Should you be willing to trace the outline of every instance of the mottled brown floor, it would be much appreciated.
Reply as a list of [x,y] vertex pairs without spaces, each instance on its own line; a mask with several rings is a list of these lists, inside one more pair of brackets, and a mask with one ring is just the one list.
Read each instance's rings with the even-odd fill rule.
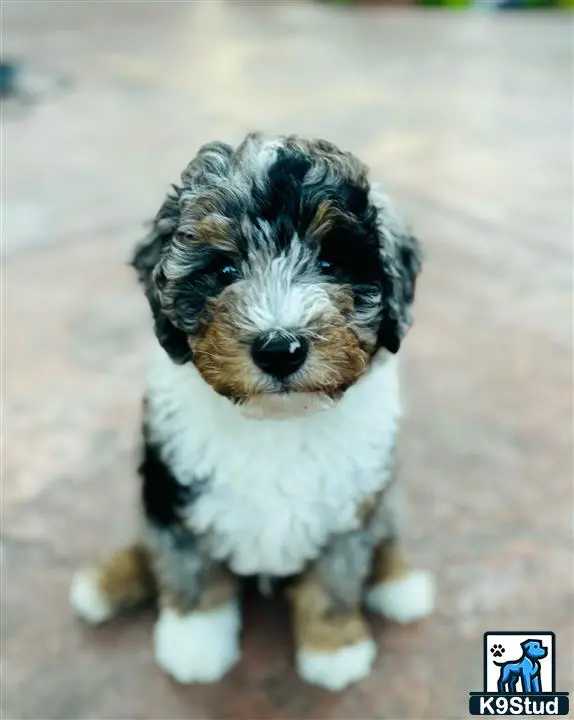
[[[26,59],[29,103],[5,106],[3,214],[6,384],[2,526],[3,718],[459,718],[467,715],[467,691],[481,689],[481,633],[497,629],[553,629],[558,635],[558,686],[567,690],[572,673],[572,27],[564,15],[427,14],[339,9],[302,3],[176,2],[4,2],[4,49]],[[94,633],[75,623],[66,600],[73,567],[131,537],[135,492],[133,454],[141,388],[151,336],[146,308],[125,261],[143,223],[199,144],[215,137],[233,141],[251,128],[324,135],[363,155],[397,198],[428,246],[428,260],[418,299],[417,322],[404,350],[409,412],[403,438],[403,472],[410,496],[408,543],[421,562],[436,572],[441,593],[435,617],[407,630],[375,622],[381,655],[371,678],[336,696],[303,685],[294,675],[285,609],[265,603],[251,606],[241,664],[216,687],[178,687],[155,669],[150,646],[151,611]]]

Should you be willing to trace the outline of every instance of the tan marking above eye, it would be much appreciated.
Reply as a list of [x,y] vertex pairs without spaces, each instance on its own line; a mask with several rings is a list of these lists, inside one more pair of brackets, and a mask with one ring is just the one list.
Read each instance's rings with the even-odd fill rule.
[[232,237],[230,225],[228,221],[220,217],[208,216],[198,222],[194,229],[194,235],[199,242],[217,247],[219,249],[229,252],[236,250],[236,247]]
[[309,226],[308,231],[310,235],[318,234],[322,234],[328,231],[332,225],[337,212],[331,200],[327,200],[320,203],[317,208],[315,215]]

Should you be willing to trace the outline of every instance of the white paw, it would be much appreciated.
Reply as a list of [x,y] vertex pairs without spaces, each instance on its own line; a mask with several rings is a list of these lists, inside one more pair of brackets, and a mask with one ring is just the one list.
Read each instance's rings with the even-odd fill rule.
[[435,590],[432,576],[427,572],[420,570],[413,570],[403,577],[381,583],[371,588],[367,593],[365,603],[368,609],[384,616],[391,620],[401,623],[408,623],[419,619],[433,612],[435,601]]
[[297,654],[297,666],[300,677],[310,683],[324,687],[332,691],[338,691],[359,680],[368,676],[372,668],[376,655],[376,646],[372,640],[366,640],[354,645],[347,646],[333,652],[321,652],[309,650],[300,650]]
[[237,603],[233,602],[208,612],[195,611],[183,616],[168,608],[163,609],[154,629],[155,655],[156,661],[161,668],[181,683],[209,683],[216,682],[235,664],[239,657],[239,643],[240,615]]
[[97,572],[94,568],[85,568],[76,572],[73,578],[71,585],[69,598],[72,606],[76,613],[86,621],[92,624],[99,624],[108,620],[115,614],[114,608],[106,599],[99,588]]

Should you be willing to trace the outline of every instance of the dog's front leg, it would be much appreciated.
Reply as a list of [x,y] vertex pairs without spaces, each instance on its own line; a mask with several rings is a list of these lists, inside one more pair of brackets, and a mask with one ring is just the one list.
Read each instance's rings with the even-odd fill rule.
[[362,533],[351,533],[337,538],[318,561],[300,576],[292,590],[291,597],[296,649],[296,659],[299,675],[308,682],[336,691],[368,675],[376,655],[376,647],[361,611],[361,591],[369,569],[371,550]]
[[393,621],[401,623],[407,623],[420,619],[433,611],[435,599],[435,590],[432,576],[426,571],[414,567],[404,550],[400,539],[401,533],[402,497],[400,486],[395,482],[391,482],[390,486],[379,495],[365,528],[375,547],[370,575],[365,596],[366,607],[373,612],[380,614]]
[[521,676],[522,686],[522,692],[529,693],[533,691],[532,687],[531,676],[532,669],[527,665],[522,668]]
[[217,681],[235,664],[239,657],[240,614],[235,579],[227,569],[211,561],[199,550],[196,539],[191,535],[175,535],[170,531],[161,531],[155,535],[152,544],[155,569],[158,583],[160,614],[154,630],[155,658],[159,666],[178,681],[184,683],[209,683]]
[[374,556],[373,569],[365,599],[367,608],[396,622],[404,624],[418,620],[432,612],[434,605],[434,585],[430,574],[412,566],[408,557],[403,551],[399,542],[394,536],[381,541],[376,550]]

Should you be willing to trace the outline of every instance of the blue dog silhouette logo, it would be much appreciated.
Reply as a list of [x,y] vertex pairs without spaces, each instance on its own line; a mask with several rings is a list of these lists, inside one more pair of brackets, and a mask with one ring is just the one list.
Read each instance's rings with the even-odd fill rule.
[[[499,693],[515,693],[521,691],[525,693],[542,693],[541,678],[541,666],[540,659],[548,656],[548,648],[543,646],[539,639],[527,639],[519,644],[523,651],[521,657],[513,661],[500,662],[493,660],[494,664],[501,668],[497,686]],[[501,655],[506,651],[502,645],[498,644],[491,649],[493,656]],[[520,681],[521,686],[520,691],[517,686]]]
[[483,656],[483,666],[484,680],[483,691],[470,692],[469,711],[471,715],[568,715],[569,699],[567,692],[558,692],[555,687],[556,667],[556,637],[552,631],[530,632],[505,631],[484,633]]

